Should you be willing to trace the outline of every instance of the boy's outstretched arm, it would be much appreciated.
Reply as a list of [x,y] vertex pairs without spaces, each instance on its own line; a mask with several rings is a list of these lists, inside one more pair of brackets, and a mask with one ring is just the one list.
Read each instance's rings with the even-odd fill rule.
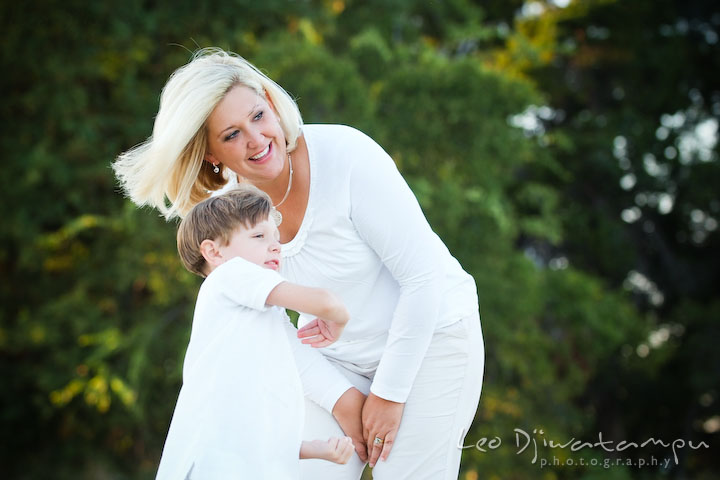
[[303,286],[288,282],[282,282],[271,291],[267,298],[266,303],[317,316],[317,318],[298,331],[298,337],[303,338],[302,342],[309,344],[314,347],[323,347],[331,344],[338,339],[349,319],[349,313],[344,305],[337,297],[327,290],[323,289]]
[[355,449],[351,437],[335,438],[333,437],[326,441],[319,440],[307,441],[302,442],[300,450],[300,459],[322,459],[340,464],[345,464],[350,458]]

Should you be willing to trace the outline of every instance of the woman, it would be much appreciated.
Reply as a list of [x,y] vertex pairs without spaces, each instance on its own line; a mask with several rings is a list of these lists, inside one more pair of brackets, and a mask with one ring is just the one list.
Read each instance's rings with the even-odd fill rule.
[[[153,133],[145,143],[121,155],[113,166],[127,193],[136,204],[156,207],[168,218],[184,215],[193,205],[224,186],[238,181],[251,183],[269,194],[276,208],[283,251],[283,274],[289,281],[331,289],[343,299],[352,317],[341,339],[321,354],[355,386],[339,394],[335,391],[331,409],[316,405],[333,386],[303,375],[305,394],[317,402],[306,402],[305,438],[322,438],[345,433],[353,438],[358,455],[345,466],[326,465],[318,461],[303,461],[303,479],[359,479],[365,460],[374,467],[374,479],[457,479],[461,452],[459,444],[473,419],[481,389],[484,356],[475,285],[427,223],[415,198],[390,158],[373,140],[348,126],[304,125],[296,105],[284,90],[241,57],[215,49],[205,49],[172,75],[163,91]],[[298,326],[309,325],[298,334],[307,337],[315,333],[310,319],[301,316]]]

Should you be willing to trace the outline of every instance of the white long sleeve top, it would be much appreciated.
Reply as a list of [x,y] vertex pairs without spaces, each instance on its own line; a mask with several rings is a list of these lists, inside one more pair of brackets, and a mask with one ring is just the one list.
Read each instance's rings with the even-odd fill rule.
[[[339,341],[321,350],[327,357],[373,379],[371,392],[390,401],[402,402],[406,400],[435,330],[477,312],[478,304],[475,282],[461,267],[429,225],[415,197],[388,154],[368,136],[351,127],[336,125],[304,125],[303,132],[309,153],[310,173],[310,191],[307,209],[297,236],[282,246],[282,273],[289,281],[329,289],[343,299],[352,316]],[[306,324],[313,318],[301,315],[298,326]]]
[[299,454],[304,413],[303,393],[330,410],[339,396],[352,385],[317,352],[297,339],[296,332],[282,308],[265,306],[267,296],[283,279],[277,272],[261,267],[237,257],[216,268],[203,283],[198,294],[190,340],[183,367],[183,384],[174,413],[158,471],[157,480],[185,479],[187,475],[205,480],[235,478],[270,478],[282,480],[299,478]]

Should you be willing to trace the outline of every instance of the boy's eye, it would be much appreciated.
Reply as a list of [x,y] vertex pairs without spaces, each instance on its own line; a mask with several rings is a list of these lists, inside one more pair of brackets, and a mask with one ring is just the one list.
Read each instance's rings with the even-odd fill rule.
[[236,137],[239,133],[239,130],[235,130],[232,132],[223,139],[226,141],[227,141],[231,140]]

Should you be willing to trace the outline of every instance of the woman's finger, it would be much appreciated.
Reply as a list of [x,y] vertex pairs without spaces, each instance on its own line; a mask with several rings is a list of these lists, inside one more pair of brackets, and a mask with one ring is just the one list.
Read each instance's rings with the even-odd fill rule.
[[[363,428],[369,431],[370,435],[367,439],[367,445],[370,457],[369,464],[373,468],[384,447],[384,443],[389,439],[391,443],[387,451],[388,456],[395,438],[395,434],[399,428],[405,404],[386,400],[371,393],[370,393],[367,398],[363,407],[362,416]],[[388,434],[392,431],[392,435]]]
[[358,456],[364,464],[368,459],[367,446],[366,442],[361,438],[352,438],[353,443],[353,447]]
[[396,431],[390,431],[385,437],[381,454],[380,455],[380,460],[386,461],[394,444],[395,434],[396,436]]
[[369,461],[370,468],[374,467],[383,449],[384,441],[384,435],[376,432],[369,441],[368,446],[372,445]]
[[349,389],[339,398],[334,407],[332,413],[346,435],[352,438],[353,443],[358,456],[364,464],[367,460],[368,456],[365,431],[361,417],[362,407],[364,404],[366,396],[354,387]]

